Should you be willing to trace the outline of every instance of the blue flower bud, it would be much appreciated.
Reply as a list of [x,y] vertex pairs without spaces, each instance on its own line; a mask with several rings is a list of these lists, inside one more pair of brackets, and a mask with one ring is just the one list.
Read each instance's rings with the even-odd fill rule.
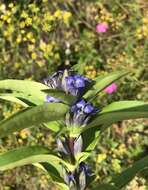
[[72,181],[74,181],[74,177],[72,173],[70,171],[68,174],[68,179],[69,183]]
[[82,171],[84,171],[86,175],[87,176],[91,176],[92,174],[90,169],[87,164],[86,164],[83,162],[81,162],[79,166],[80,173]]
[[87,102],[85,99],[82,99],[80,100],[73,105],[71,107],[71,115],[70,113],[71,117],[70,120],[74,122],[72,122],[73,124],[73,125],[77,126],[81,126],[81,125],[85,126],[88,122],[92,115],[96,114],[98,111],[92,104]]
[[77,78],[75,82],[75,87],[77,88],[81,88],[85,87],[85,82],[83,78]]
[[51,88],[55,89],[56,88],[61,88],[61,84],[63,73],[63,71],[59,71],[57,72],[52,75],[53,76],[48,77],[45,79],[44,80],[45,85],[46,85]]
[[45,102],[46,101],[47,103],[58,102],[56,103],[60,102],[61,102],[61,101],[51,96],[47,95],[46,98]]
[[84,108],[84,110],[83,108],[84,113],[88,114],[93,113],[95,109],[94,108],[91,104],[87,104]]
[[58,138],[57,141],[57,148],[60,153],[69,154],[69,151],[66,143],[62,141]]
[[74,156],[76,157],[78,153],[81,153],[82,152],[83,144],[83,140],[81,134],[79,137],[75,139],[74,144]]
[[86,103],[87,102],[83,99],[80,100],[80,101],[76,103],[76,107],[82,109],[85,107]]
[[85,89],[88,85],[92,83],[92,80],[87,78],[80,75],[75,74],[69,71],[69,73],[66,69],[65,71],[59,71],[55,73],[51,76],[45,79],[44,78],[44,82],[48,87],[56,89],[61,89],[68,93],[69,93],[74,96],[80,96],[84,93]]

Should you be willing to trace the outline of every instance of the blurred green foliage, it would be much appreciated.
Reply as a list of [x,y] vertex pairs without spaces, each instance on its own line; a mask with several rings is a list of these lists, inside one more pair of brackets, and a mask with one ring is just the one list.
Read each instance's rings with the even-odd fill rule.
[[[131,74],[119,83],[117,92],[111,95],[103,93],[97,98],[98,104],[101,102],[108,103],[117,100],[128,99],[132,99],[148,100],[148,65],[147,61],[148,53],[148,19],[147,0],[141,0],[132,1],[126,0],[80,0],[37,0],[33,1],[17,0],[10,1],[0,0],[0,79],[12,78],[23,79],[31,79],[39,81],[58,69],[75,66],[79,72],[92,79],[101,74],[117,70],[123,69],[131,71]],[[95,173],[98,174],[97,180],[106,181],[109,179],[109,175],[120,171],[128,165],[135,159],[143,154],[147,151],[148,144],[147,139],[147,124],[145,120],[140,120],[135,122],[131,121],[120,123],[107,131],[99,140],[98,146],[89,161],[93,160],[93,165],[96,169]],[[0,174],[0,189],[4,190],[11,189],[20,190],[29,189],[49,189],[49,185],[54,187],[41,172],[37,172],[33,167],[23,167],[23,169],[18,169]],[[0,151],[2,152],[13,147],[36,143],[54,147],[54,135],[42,130],[22,130],[19,134],[0,140]],[[0,107],[1,117],[7,117],[18,110],[20,106],[1,102]],[[127,188],[130,190],[144,188],[145,181],[136,179],[136,182]],[[109,29],[104,33],[100,33],[95,30],[98,23],[106,23]]]

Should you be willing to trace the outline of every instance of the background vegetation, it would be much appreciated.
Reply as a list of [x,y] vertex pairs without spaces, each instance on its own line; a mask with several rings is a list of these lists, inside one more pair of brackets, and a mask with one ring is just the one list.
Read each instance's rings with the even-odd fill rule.
[[[57,70],[73,66],[81,73],[92,79],[102,73],[108,73],[117,70],[123,69],[131,71],[131,74],[117,84],[117,92],[111,95],[104,93],[97,100],[98,105],[108,103],[117,100],[129,99],[132,100],[137,99],[145,101],[148,100],[148,66],[147,61],[148,51],[148,3],[144,0],[136,0],[132,1],[126,0],[58,0],[53,1],[47,0],[26,1],[22,0],[18,1],[0,0],[0,79],[12,78],[15,79],[25,79],[41,81],[46,77]],[[112,129],[107,130],[100,138],[97,147],[89,161],[93,161],[92,168],[95,168],[95,173],[98,175],[97,181],[108,181],[110,176],[115,172],[119,172],[129,165],[134,161],[148,152],[148,142],[147,138],[148,132],[148,123],[144,120],[137,120],[120,123],[113,125]],[[42,173],[32,166],[28,166],[1,173],[0,174],[0,190],[36,190],[56,189],[44,173]],[[44,144],[48,146],[55,147],[54,140],[54,135],[47,130],[29,130],[27,129],[6,138],[0,139],[0,153],[12,148],[28,144]],[[1,101],[0,106],[1,119],[9,116],[20,108],[17,104],[13,105],[9,103]],[[138,176],[132,181],[127,190],[143,190],[147,188],[147,180],[145,175],[145,180]],[[105,33],[100,33],[95,29],[98,23],[105,23],[108,27]]]

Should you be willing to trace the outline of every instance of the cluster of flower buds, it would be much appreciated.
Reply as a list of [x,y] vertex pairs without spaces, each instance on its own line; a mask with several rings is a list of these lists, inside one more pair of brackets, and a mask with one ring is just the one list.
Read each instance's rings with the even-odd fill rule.
[[59,89],[64,90],[68,95],[68,93],[74,96],[80,96],[84,93],[86,88],[90,86],[92,82],[92,80],[82,76],[74,73],[72,71],[68,71],[67,70],[63,71],[59,71],[54,74],[51,76],[45,79],[44,78],[44,83],[49,87],[55,89]]
[[[84,99],[82,97],[85,92],[91,86],[93,82],[92,80],[77,74],[74,74],[73,72],[65,70],[66,71],[60,71],[56,73],[44,80],[45,84],[49,87],[55,89],[59,89],[65,91],[66,94],[69,94],[76,97],[76,101],[71,106],[69,112],[66,114],[65,123],[68,128],[83,127],[85,127],[88,123],[93,115],[95,115],[98,111],[92,104],[88,102]],[[68,159],[71,163],[75,163],[76,160],[79,153],[83,152],[83,139],[81,134],[78,134],[77,137],[72,137],[68,135],[67,136],[59,137],[57,139],[57,147],[58,151],[63,159]],[[72,171],[68,171],[68,169],[63,166],[63,177],[65,181],[71,190],[77,189],[82,190],[86,188],[87,181],[87,177],[91,175],[89,167],[83,162],[76,164],[76,168]],[[53,97],[49,96],[46,97],[46,102],[50,103],[55,102],[61,102],[61,101]]]
[[86,163],[82,162],[81,162],[75,171],[71,172],[69,172],[64,168],[63,167],[64,179],[66,183],[67,183],[70,188],[70,189],[74,190],[78,189],[83,190],[86,188],[87,182],[87,177],[90,177],[92,174],[90,169]]

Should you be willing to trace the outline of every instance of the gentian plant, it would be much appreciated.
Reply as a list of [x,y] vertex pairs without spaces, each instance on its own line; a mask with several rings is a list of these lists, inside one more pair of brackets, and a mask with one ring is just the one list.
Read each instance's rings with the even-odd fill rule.
[[1,138],[14,132],[19,131],[27,127],[38,127],[40,126],[47,127],[56,133],[56,137],[57,149],[53,151],[48,149],[48,147],[36,146],[23,147],[0,154],[0,171],[1,171],[28,164],[32,164],[42,169],[47,172],[60,189],[65,190],[83,190],[87,188],[90,188],[94,190],[118,190],[125,186],[137,173],[147,167],[148,163],[148,156],[138,161],[121,173],[112,178],[109,184],[98,184],[94,183],[95,176],[91,167],[87,164],[86,160],[94,149],[97,143],[98,138],[101,134],[106,129],[116,122],[129,119],[144,118],[148,118],[148,103],[137,101],[120,101],[111,103],[111,104],[101,108],[94,106],[91,102],[98,94],[115,81],[129,73],[125,71],[116,72],[105,76],[100,76],[94,80],[89,79],[72,71],[65,70],[63,71],[59,71],[44,80],[44,84],[38,82],[23,80],[13,80],[9,79],[0,81],[1,99],[21,104],[24,108],[8,118],[0,122],[0,136]]

